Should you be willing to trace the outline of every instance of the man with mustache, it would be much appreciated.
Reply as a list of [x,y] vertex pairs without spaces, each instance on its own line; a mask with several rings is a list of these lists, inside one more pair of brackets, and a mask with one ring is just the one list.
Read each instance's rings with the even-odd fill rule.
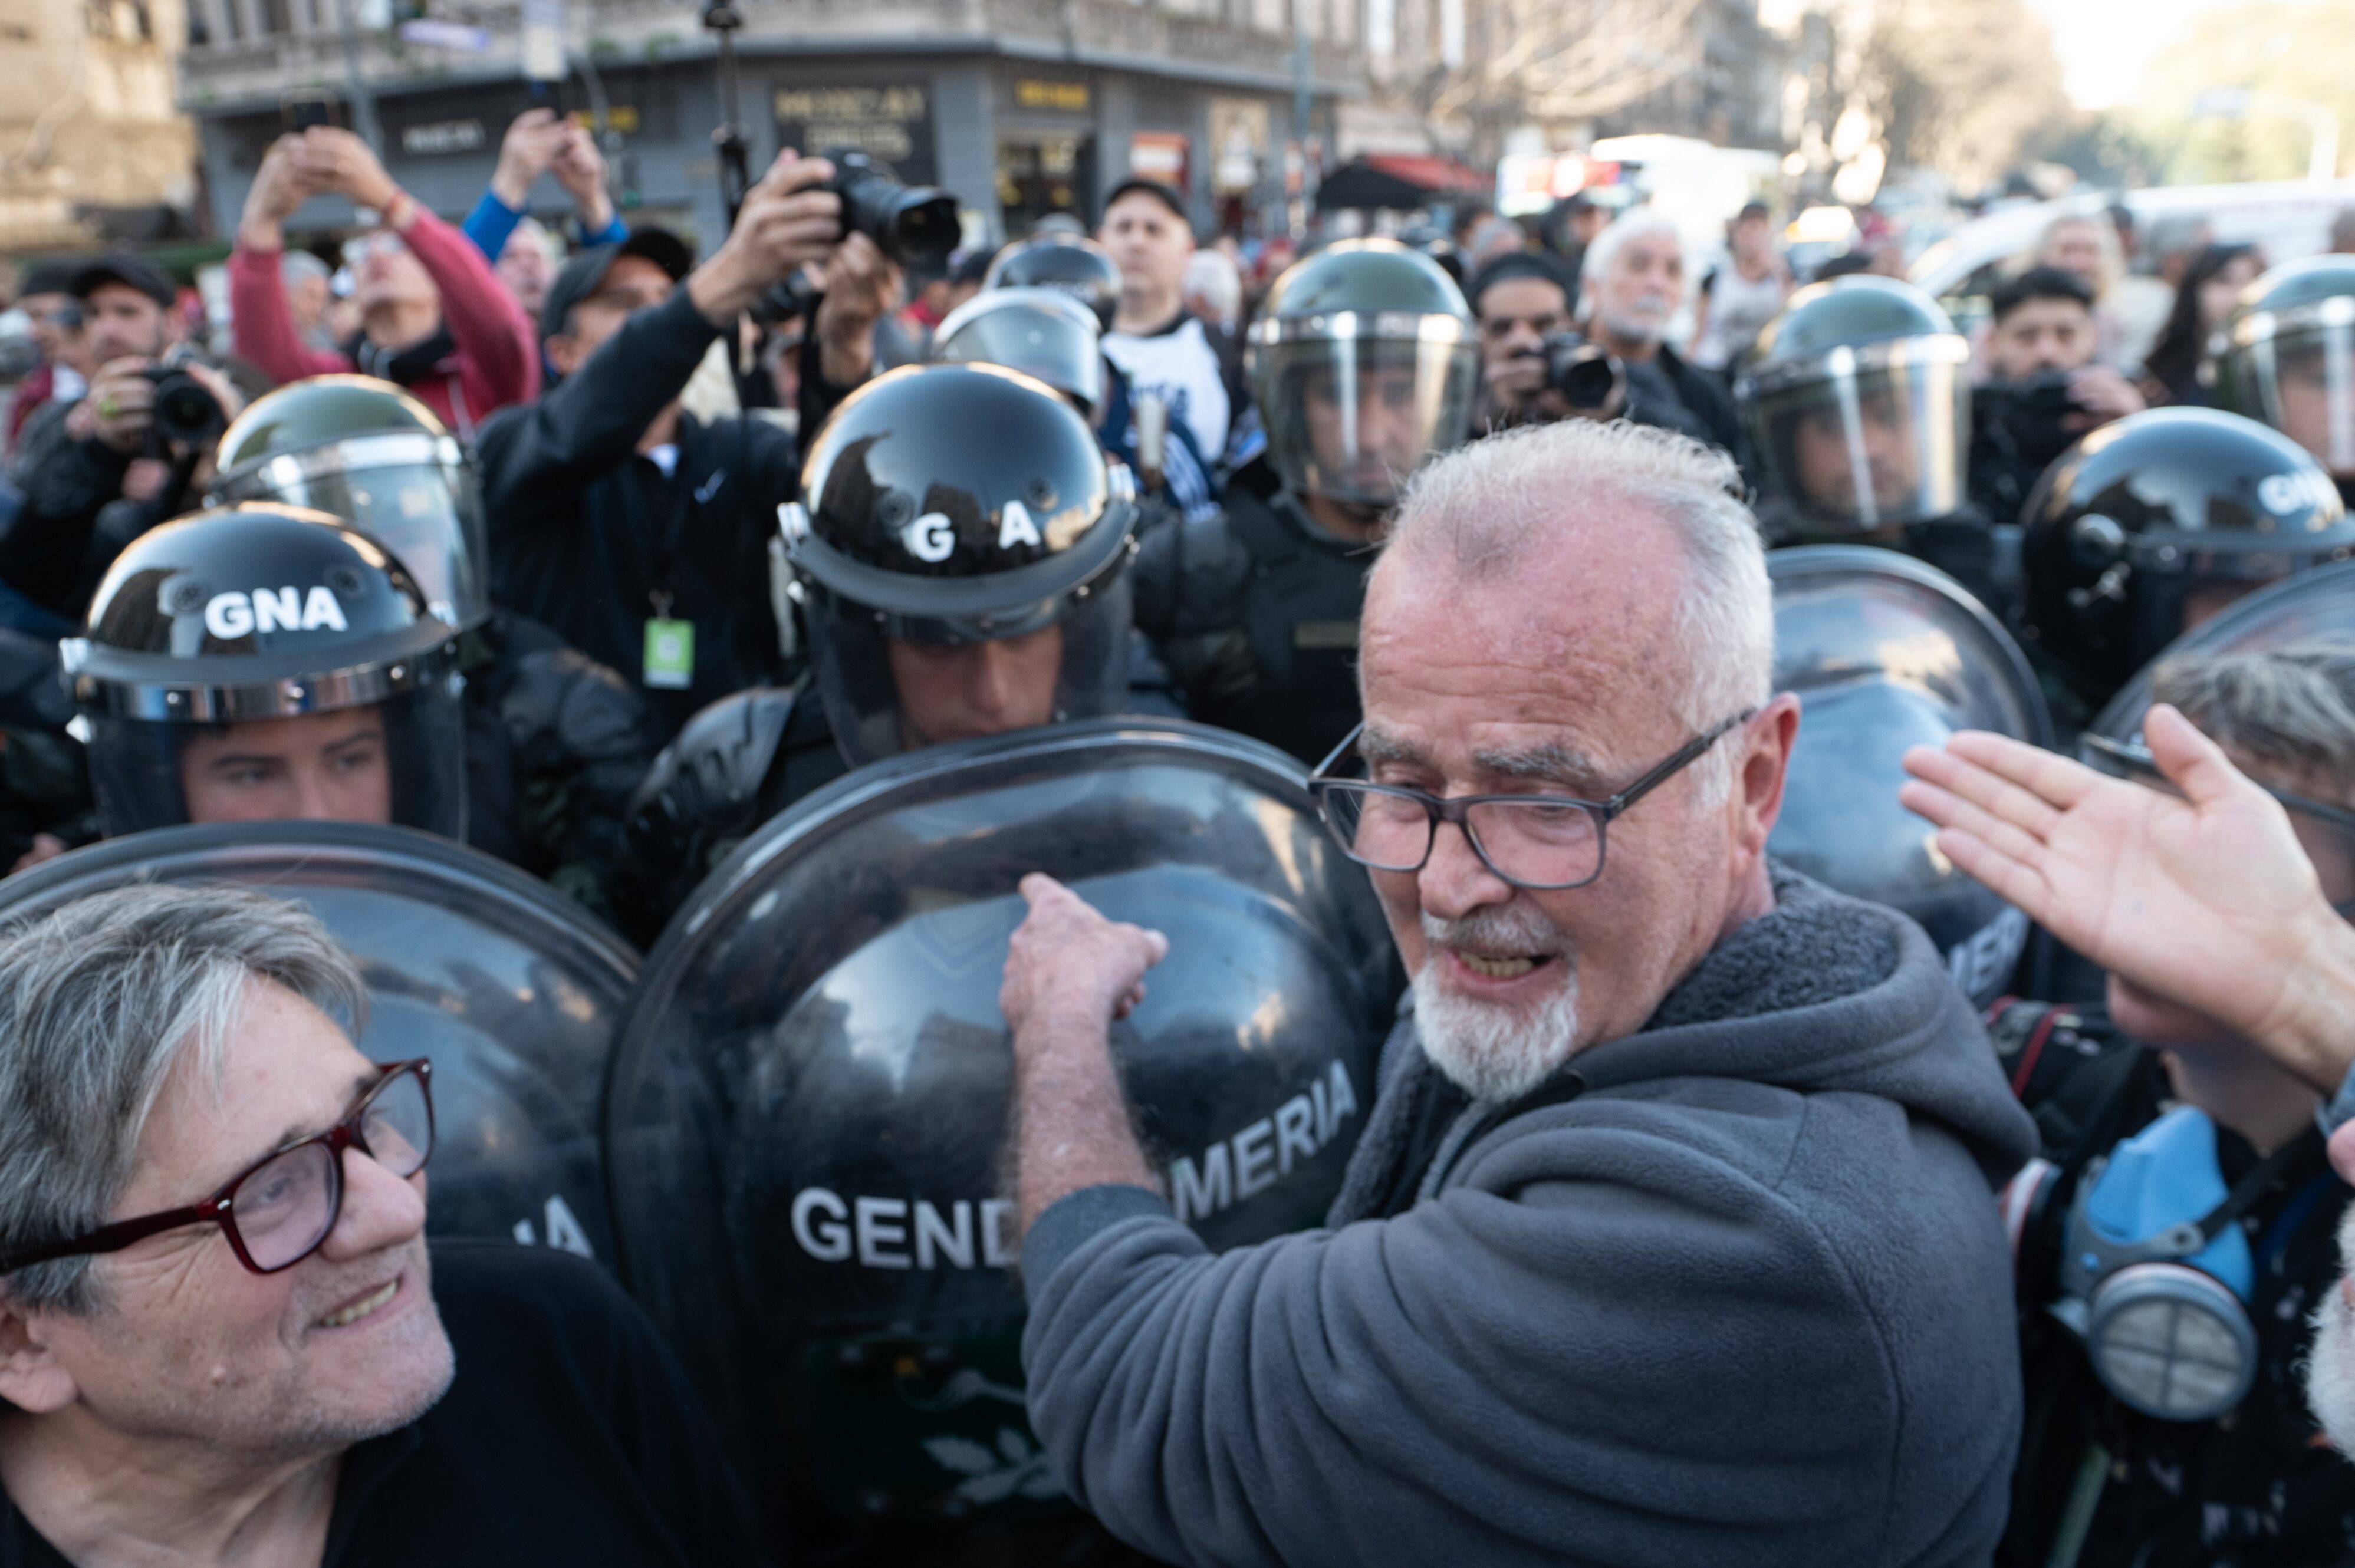
[[1367,588],[1361,652],[1364,724],[1311,782],[1337,851],[1368,867],[1413,986],[1328,1228],[1211,1256],[1154,1189],[1106,1042],[1167,943],[1033,875],[1000,996],[1013,1035],[1029,1414],[1063,1484],[1115,1533],[1159,1559],[1184,1563],[1771,1564],[1984,1563],[2001,1527],[2019,1412],[2008,1267],[1990,1196],[2033,1141],[1969,1010],[1924,934],[1900,914],[1838,895],[1765,859],[1799,714],[1796,697],[1772,694],[1772,609],[1763,550],[1731,461],[1689,440],[1628,424],[1567,421],[1497,435],[1430,464],[1409,489]]
[[1686,434],[1728,451],[1746,474],[1753,471],[1750,446],[1727,388],[1716,376],[1687,362],[1664,339],[1684,296],[1686,268],[1682,236],[1670,217],[1649,208],[1636,208],[1616,218],[1587,249],[1580,273],[1583,324],[1588,336],[1618,358],[1626,367],[1629,419]]

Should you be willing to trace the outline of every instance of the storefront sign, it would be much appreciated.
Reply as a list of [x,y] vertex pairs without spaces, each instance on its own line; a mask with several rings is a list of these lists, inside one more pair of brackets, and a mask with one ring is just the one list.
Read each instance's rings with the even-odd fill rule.
[[1188,140],[1182,132],[1136,132],[1131,136],[1130,172],[1133,176],[1162,182],[1182,192],[1187,189]]
[[788,87],[777,89],[773,99],[780,145],[814,154],[835,149],[858,150],[891,165],[900,180],[926,184],[935,179],[936,160],[928,88],[921,83],[868,87]]
[[1015,105],[1019,109],[1087,112],[1091,102],[1090,88],[1086,82],[1025,79],[1017,80],[1014,85]]
[[1213,193],[1220,196],[1247,195],[1258,185],[1263,165],[1270,154],[1270,119],[1267,102],[1253,100],[1213,98],[1209,105]]
[[478,151],[488,143],[487,132],[480,118],[464,118],[410,125],[400,131],[400,143],[403,154],[418,156],[443,155]]

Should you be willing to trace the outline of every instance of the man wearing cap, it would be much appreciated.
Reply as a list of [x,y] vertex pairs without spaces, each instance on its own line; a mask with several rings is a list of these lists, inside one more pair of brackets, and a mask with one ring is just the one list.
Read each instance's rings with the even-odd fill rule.
[[1472,427],[1475,436],[1518,425],[1538,423],[1571,417],[1574,410],[1548,380],[1547,340],[1572,326],[1570,295],[1558,259],[1541,254],[1512,254],[1495,259],[1474,274],[1466,291],[1479,327],[1483,380]]
[[841,238],[839,198],[819,188],[832,165],[784,154],[752,190],[728,240],[701,267],[677,237],[653,228],[574,256],[549,290],[541,318],[543,352],[559,380],[546,396],[491,418],[478,438],[496,602],[551,626],[567,642],[631,680],[644,694],[655,743],[666,742],[697,709],[733,691],[787,679],[772,593],[769,549],[779,505],[794,495],[798,458],[794,438],[769,421],[740,415],[706,423],[680,410],[679,396],[708,348],[772,287],[808,262],[825,262],[825,298],[815,314],[814,348],[802,366],[802,429],[813,430],[835,400],[868,376],[873,323],[897,300],[898,274],[865,237]]
[[[85,397],[48,403],[27,424],[8,476],[25,496],[16,520],[0,539],[0,579],[50,619],[19,629],[58,636],[76,623],[113,554],[145,527],[176,512],[202,481],[210,442],[169,441],[158,437],[153,416],[157,361],[179,345],[183,329],[173,279],[137,257],[114,253],[84,263],[68,284],[80,309],[83,351],[94,369]],[[183,351],[173,359],[213,396],[226,422],[241,402],[226,377]]]
[[[237,353],[281,382],[352,370],[401,385],[425,403],[443,423],[468,439],[494,410],[537,395],[540,372],[528,322],[483,255],[458,229],[442,221],[395,184],[365,142],[338,127],[315,127],[272,144],[248,196],[229,265],[232,328]],[[351,254],[362,327],[351,340],[329,351],[306,348],[290,314],[281,270],[284,222],[313,196],[333,193],[381,216],[381,226],[354,244]]]
[[1184,277],[1195,241],[1182,199],[1171,186],[1149,179],[1131,178],[1112,190],[1097,237],[1119,266],[1123,280],[1121,300],[1102,344],[1105,355],[1126,375],[1136,395],[1156,397],[1192,431],[1198,450],[1223,470],[1250,457],[1249,386],[1232,337],[1188,311],[1183,301]]

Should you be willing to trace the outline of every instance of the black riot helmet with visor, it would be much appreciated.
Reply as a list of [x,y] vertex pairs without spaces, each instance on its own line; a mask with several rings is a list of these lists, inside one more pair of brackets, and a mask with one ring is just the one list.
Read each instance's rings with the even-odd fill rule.
[[391,383],[353,374],[307,377],[272,391],[250,403],[221,438],[212,493],[217,503],[275,500],[335,514],[375,539],[407,567],[436,615],[462,630],[475,627],[490,615],[484,513],[475,470],[464,449],[422,402]]
[[[87,634],[63,644],[64,668],[86,724],[100,823],[109,837],[199,820],[325,813],[303,808],[269,811],[191,810],[192,771],[203,800],[215,799],[213,767],[228,787],[268,784],[274,764],[237,752],[236,736],[350,710],[372,709],[381,726],[373,747],[361,738],[327,743],[325,767],[369,785],[347,798],[373,800],[375,819],[463,840],[465,824],[464,732],[455,630],[431,611],[424,592],[399,560],[375,541],[329,514],[279,503],[255,503],[196,514],[151,530],[120,554],[100,586],[90,610]],[[265,732],[285,739],[314,727],[299,724]],[[374,796],[368,774],[382,768],[382,795]]]
[[2246,286],[2226,323],[2218,366],[2221,406],[2280,429],[2316,457],[2343,488],[2355,485],[2355,257],[2329,253],[2275,267]]
[[1465,441],[1478,379],[1479,356],[1474,318],[1458,287],[1432,259],[1389,239],[1338,241],[1294,264],[1277,278],[1252,330],[1249,355],[1253,391],[1266,426],[1269,458],[1288,491],[1384,511],[1394,504],[1409,475],[1429,459]]
[[2329,477],[2297,442],[2255,421],[2211,409],[2165,407],[2129,416],[2083,437],[2044,472],[2022,511],[2023,618],[2029,630],[2087,696],[2105,700],[2184,630],[2243,594],[2311,567],[2355,553],[2355,529]]
[[1735,385],[1771,493],[1789,510],[1795,532],[1808,537],[1852,536],[1948,517],[1963,509],[1970,440],[1969,344],[1934,300],[1908,283],[1876,276],[1854,275],[1803,288],[1765,328]]
[[1100,327],[1109,329],[1122,296],[1122,276],[1118,266],[1100,243],[1087,238],[1050,232],[1038,234],[1005,248],[993,260],[984,279],[983,292],[1018,288],[1049,288],[1079,301],[1097,320]]
[[[792,590],[807,615],[818,689],[838,745],[854,766],[946,739],[1119,712],[1125,699],[1131,615],[1126,567],[1135,550],[1136,495],[1128,469],[1104,457],[1086,422],[1063,397],[1039,380],[994,365],[903,366],[861,387],[826,421],[804,464],[801,501],[780,508],[783,549],[795,577]],[[928,693],[956,689],[946,719],[910,685],[918,681]]]
[[1074,295],[1052,288],[1030,286],[984,291],[954,310],[934,333],[934,357],[947,363],[985,363],[1019,370],[1062,392],[1091,418],[1103,406],[1107,377],[1098,317]]

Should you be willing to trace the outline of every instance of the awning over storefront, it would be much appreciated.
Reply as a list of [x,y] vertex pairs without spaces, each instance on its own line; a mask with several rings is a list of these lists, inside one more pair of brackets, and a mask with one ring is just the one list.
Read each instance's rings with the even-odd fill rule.
[[1374,154],[1355,158],[1325,178],[1317,192],[1316,205],[1320,210],[1363,209],[1417,210],[1436,201],[1490,193],[1491,177],[1456,161],[1433,154]]

